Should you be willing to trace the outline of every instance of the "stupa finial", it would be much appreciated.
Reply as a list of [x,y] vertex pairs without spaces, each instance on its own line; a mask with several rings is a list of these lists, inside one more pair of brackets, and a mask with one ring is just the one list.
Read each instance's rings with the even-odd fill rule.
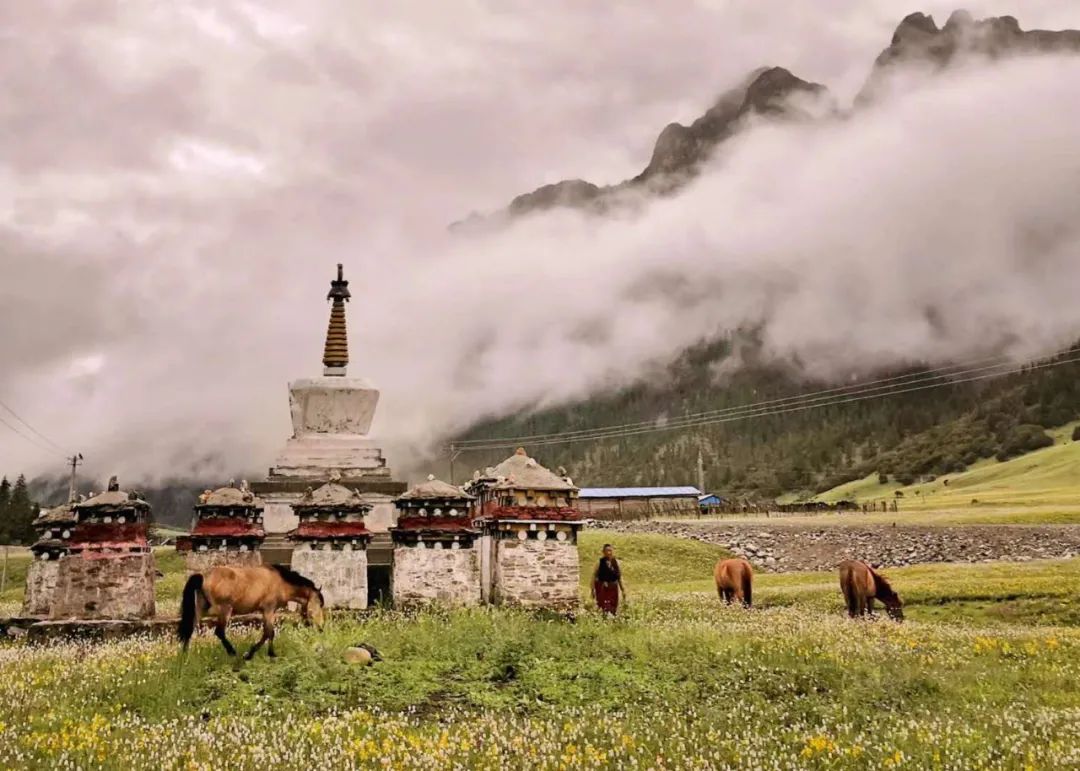
[[331,282],[331,288],[326,299],[332,301],[332,305],[323,356],[324,376],[345,376],[348,362],[348,349],[344,303],[350,300],[351,295],[348,289],[348,281],[343,278],[343,265],[339,263],[337,267],[337,278]]

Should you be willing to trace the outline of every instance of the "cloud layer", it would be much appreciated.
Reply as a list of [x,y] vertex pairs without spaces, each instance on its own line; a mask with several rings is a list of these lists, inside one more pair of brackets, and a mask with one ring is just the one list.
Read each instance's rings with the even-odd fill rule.
[[[898,20],[892,2],[686,4],[678,15],[643,2],[594,11],[579,3],[461,5],[340,3],[294,18],[253,2],[226,13],[212,3],[162,6],[26,4],[0,13],[0,63],[9,88],[0,119],[0,398],[63,447],[86,453],[89,473],[143,477],[265,468],[288,433],[285,381],[318,373],[327,310],[322,301],[335,262],[345,262],[355,298],[349,310],[354,374],[368,376],[384,389],[376,427],[405,467],[432,438],[485,414],[576,397],[638,376],[688,343],[741,324],[766,321],[769,346],[779,356],[795,353],[819,375],[911,358],[943,359],[1004,348],[1022,356],[1072,340],[1080,329],[1078,248],[1080,149],[1070,129],[1080,117],[1080,59],[1036,59],[962,68],[852,116],[810,125],[756,126],[725,147],[704,176],[678,197],[655,202],[640,216],[604,222],[564,212],[531,218],[500,234],[464,239],[444,229],[472,209],[490,210],[538,184],[579,176],[603,183],[640,170],[662,125],[691,119],[753,67],[778,63],[850,100]],[[1025,26],[1080,27],[1074,4],[975,3],[975,15],[1014,12]],[[54,467],[59,457],[0,428],[0,470],[34,472]],[[949,5],[923,5],[943,19]]]

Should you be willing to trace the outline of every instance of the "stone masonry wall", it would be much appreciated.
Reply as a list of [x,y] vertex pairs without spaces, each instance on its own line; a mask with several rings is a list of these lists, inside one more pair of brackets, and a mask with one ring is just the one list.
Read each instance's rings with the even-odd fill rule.
[[156,571],[152,553],[131,555],[89,558],[80,555],[66,555],[59,562],[57,586],[50,614],[51,619],[75,618],[96,619],[150,618],[155,615],[154,583]]
[[335,551],[324,549],[313,550],[302,544],[292,554],[291,565],[292,569],[309,578],[321,589],[328,608],[362,609],[367,607],[368,592],[367,555],[365,550]]
[[392,589],[394,603],[399,606],[425,602],[437,602],[456,605],[474,605],[480,603],[480,580],[479,553],[475,548],[463,549],[441,549],[413,547],[398,545],[394,550]]
[[577,546],[571,542],[506,539],[496,542],[493,589],[494,600],[498,604],[560,608],[573,608],[579,602],[579,559]]
[[205,551],[192,551],[186,554],[186,563],[188,576],[195,573],[204,573],[217,566],[249,567],[261,566],[262,562],[261,554],[257,551],[240,551],[236,549],[212,549]]
[[24,599],[23,613],[28,616],[36,616],[47,617],[50,611],[59,575],[60,565],[60,560],[44,560],[36,559],[28,567]]

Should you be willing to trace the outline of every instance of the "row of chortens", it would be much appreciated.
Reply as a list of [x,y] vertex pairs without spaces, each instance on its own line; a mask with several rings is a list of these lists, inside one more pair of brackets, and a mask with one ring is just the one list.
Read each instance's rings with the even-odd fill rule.
[[[195,504],[190,532],[177,540],[177,549],[185,553],[189,572],[202,572],[215,566],[287,563],[321,587],[330,608],[364,609],[374,600],[389,599],[398,607],[432,602],[454,605],[496,604],[569,610],[577,604],[579,564],[576,545],[583,518],[574,506],[578,490],[561,469],[555,474],[520,449],[497,466],[478,471],[463,488],[431,477],[410,489],[393,475],[377,442],[369,436],[380,393],[368,380],[348,376],[346,305],[352,297],[340,263],[326,299],[332,304],[324,347],[322,376],[295,380],[288,385],[292,432],[264,480],[205,491]],[[135,494],[123,493],[114,479],[103,493],[43,512],[36,522],[39,533],[24,606],[28,615],[57,619],[148,618],[154,616],[154,556],[147,540],[151,508]]]

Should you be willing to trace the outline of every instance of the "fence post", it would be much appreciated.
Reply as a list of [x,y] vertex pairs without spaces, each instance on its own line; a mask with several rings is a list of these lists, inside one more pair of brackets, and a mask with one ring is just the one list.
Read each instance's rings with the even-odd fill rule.
[[6,587],[6,580],[8,565],[8,558],[9,546],[4,544],[3,550],[4,549],[2,569],[0,572],[0,595],[2,595]]

